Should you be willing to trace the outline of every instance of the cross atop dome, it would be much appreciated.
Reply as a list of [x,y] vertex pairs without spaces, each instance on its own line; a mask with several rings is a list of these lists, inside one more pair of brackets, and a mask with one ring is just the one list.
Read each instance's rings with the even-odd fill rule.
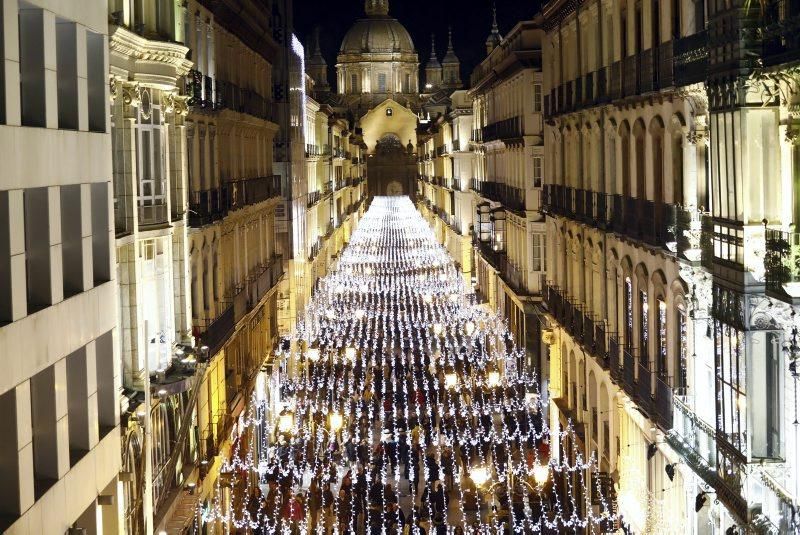
[[388,15],[389,11],[389,0],[365,0],[365,11],[368,16],[383,16]]

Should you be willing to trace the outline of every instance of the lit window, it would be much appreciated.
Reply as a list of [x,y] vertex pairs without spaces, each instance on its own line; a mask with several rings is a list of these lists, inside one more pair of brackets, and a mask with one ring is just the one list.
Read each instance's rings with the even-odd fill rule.
[[649,319],[649,308],[647,292],[645,291],[640,291],[640,307],[641,313],[640,322],[640,354],[645,367],[648,363]]
[[386,111],[386,116],[393,116],[393,109],[391,108],[387,108]]
[[533,161],[533,175],[534,187],[541,187],[542,183],[542,156],[534,156]]
[[532,269],[535,271],[544,271],[545,245],[545,235],[540,233],[534,233],[532,236],[532,248],[533,262]]
[[542,88],[541,84],[534,84],[534,112],[540,113],[542,110]]

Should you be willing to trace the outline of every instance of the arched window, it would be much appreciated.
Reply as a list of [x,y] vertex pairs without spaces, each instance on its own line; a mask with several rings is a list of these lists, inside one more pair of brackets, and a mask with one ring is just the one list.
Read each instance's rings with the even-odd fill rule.
[[666,381],[669,375],[668,352],[667,325],[667,308],[666,303],[663,298],[659,297],[656,301],[657,305],[656,309],[655,324],[656,328],[655,351],[655,365],[656,371],[661,379]]
[[633,134],[635,141],[635,160],[636,198],[642,200],[646,200],[646,184],[645,131],[644,122],[639,118],[634,125],[633,130]]
[[673,203],[683,205],[684,203],[684,159],[683,132],[679,129],[672,132],[671,141],[671,148],[673,196]]
[[630,171],[631,154],[630,139],[630,133],[628,124],[625,120],[621,126],[619,131],[621,155],[622,179],[622,193],[623,197],[630,197],[632,194]]
[[646,289],[640,289],[638,293],[638,304],[640,313],[639,320],[639,341],[640,357],[643,366],[648,367],[649,361],[649,355],[648,351],[650,334],[649,329],[649,323],[650,311],[649,307],[648,294]]
[[632,280],[630,276],[626,276],[624,279],[623,290],[623,324],[625,340],[625,344],[628,348],[632,348],[633,334],[633,293]]

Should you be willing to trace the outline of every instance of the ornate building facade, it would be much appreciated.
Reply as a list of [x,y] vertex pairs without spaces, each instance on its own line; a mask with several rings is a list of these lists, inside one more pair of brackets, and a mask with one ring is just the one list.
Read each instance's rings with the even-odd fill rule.
[[559,415],[585,427],[586,451],[597,451],[625,527],[641,533],[784,533],[796,531],[798,490],[795,326],[792,304],[792,236],[793,146],[791,142],[793,94],[791,39],[784,29],[797,22],[798,12],[782,2],[674,2],[548,2],[540,19],[547,32],[544,60],[547,124],[544,205],[547,215],[547,307],[553,329],[547,336],[550,359],[550,389]]
[[[218,498],[216,485],[221,457],[230,447],[242,412],[255,389],[256,381],[278,340],[278,287],[286,268],[276,233],[278,209],[282,202],[282,177],[274,174],[274,149],[280,122],[273,101],[273,69],[287,31],[282,22],[287,5],[280,1],[266,7],[250,3],[246,20],[225,5],[192,0],[185,4],[151,2],[111,5],[111,56],[114,96],[112,108],[120,309],[125,332],[122,347],[126,409],[122,453],[124,477],[124,519],[126,532],[180,531],[192,524],[199,509],[211,507]],[[149,386],[152,400],[143,394]]]

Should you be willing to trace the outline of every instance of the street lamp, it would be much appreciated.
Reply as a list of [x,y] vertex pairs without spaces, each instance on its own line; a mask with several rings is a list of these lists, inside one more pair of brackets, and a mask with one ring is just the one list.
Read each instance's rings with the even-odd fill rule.
[[465,325],[465,332],[468,336],[472,336],[472,335],[475,331],[476,327],[474,322],[470,321],[468,321]]
[[451,370],[446,372],[444,376],[444,380],[445,386],[448,390],[450,390],[456,387],[458,383],[458,377],[455,371]]
[[336,434],[343,427],[344,423],[344,419],[342,415],[336,411],[331,411],[329,414],[329,427],[332,433]]
[[320,349],[318,348],[309,348],[306,353],[306,355],[309,361],[314,362],[315,362],[319,361],[320,357]]
[[500,384],[501,380],[500,371],[493,369],[488,372],[487,377],[487,385],[491,388],[495,388]]
[[476,465],[470,468],[469,473],[470,478],[477,487],[482,487],[489,479],[489,473],[487,468],[483,465]]
[[285,409],[281,412],[279,419],[278,425],[278,429],[281,433],[286,434],[290,434],[294,427],[294,415],[292,411]]
[[549,464],[537,464],[533,469],[533,476],[534,480],[538,487],[542,487],[548,482],[550,473]]
[[351,365],[355,363],[356,357],[356,348],[351,346],[345,349],[345,358],[347,362],[347,363],[352,364]]
[[433,331],[436,336],[440,336],[443,332],[443,328],[442,324],[437,322],[433,324]]

